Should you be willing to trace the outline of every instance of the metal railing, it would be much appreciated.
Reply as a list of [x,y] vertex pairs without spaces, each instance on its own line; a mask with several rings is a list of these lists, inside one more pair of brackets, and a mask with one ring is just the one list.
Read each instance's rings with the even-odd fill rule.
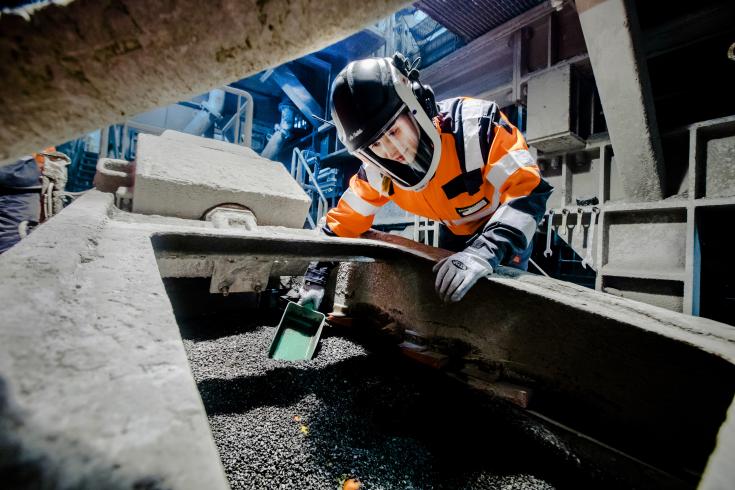
[[[237,109],[235,113],[221,129],[223,137],[225,137],[225,132],[233,127],[233,142],[240,145],[241,115],[244,109],[245,113],[244,127],[242,130],[242,146],[251,147],[252,143],[253,116],[254,104],[252,95],[248,92],[227,86],[222,89],[227,93],[237,96]],[[245,104],[241,105],[241,98],[245,98]]]
[[[423,241],[424,244],[438,247],[439,222],[430,220],[430,219],[416,215],[414,215],[413,240],[420,243]],[[422,238],[421,232],[423,232],[423,236]]]
[[[293,149],[290,171],[292,177],[296,180],[298,184],[308,192],[312,190],[316,192],[317,202],[317,209],[314,218],[310,213],[306,216],[312,229],[316,227],[320,220],[325,216],[328,209],[328,202],[321,189],[314,174],[308,164],[303,152],[298,148]],[[305,178],[304,171],[309,180],[309,184],[306,183]]]
[[[220,131],[225,141],[251,148],[254,111],[254,102],[251,94],[243,90],[226,86],[220,89],[237,97],[237,109]],[[128,130],[132,129],[140,133],[159,135],[167,128],[131,120],[127,120],[122,126],[119,136],[115,135],[115,148],[112,149],[111,154],[114,158],[125,158],[134,142]],[[111,128],[106,127],[101,130],[100,158],[108,156],[107,148],[109,139],[109,132]],[[229,139],[225,133],[232,130],[232,135]],[[245,120],[241,122],[243,111],[245,115]],[[118,127],[113,127],[113,131],[118,131]]]

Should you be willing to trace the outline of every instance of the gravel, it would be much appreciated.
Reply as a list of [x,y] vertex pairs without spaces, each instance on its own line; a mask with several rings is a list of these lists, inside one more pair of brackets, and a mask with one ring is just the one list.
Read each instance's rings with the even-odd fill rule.
[[554,489],[552,485],[534,475],[533,464],[522,457],[523,448],[513,448],[513,437],[491,421],[483,419],[486,415],[446,380],[393,356],[374,352],[355,342],[341,337],[323,337],[315,359],[304,362],[285,362],[268,359],[267,352],[276,328],[260,326],[235,329],[230,325],[227,332],[207,331],[206,338],[186,335],[185,345],[227,476],[233,489],[337,489],[346,478],[358,478],[366,489]]

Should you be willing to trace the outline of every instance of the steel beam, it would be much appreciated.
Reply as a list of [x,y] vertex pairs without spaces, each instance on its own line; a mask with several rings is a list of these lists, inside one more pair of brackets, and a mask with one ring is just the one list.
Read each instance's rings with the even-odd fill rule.
[[295,74],[286,66],[281,66],[272,70],[271,77],[273,80],[283,91],[309,121],[314,128],[318,128],[322,122],[316,118],[323,118],[324,110],[304,86]]

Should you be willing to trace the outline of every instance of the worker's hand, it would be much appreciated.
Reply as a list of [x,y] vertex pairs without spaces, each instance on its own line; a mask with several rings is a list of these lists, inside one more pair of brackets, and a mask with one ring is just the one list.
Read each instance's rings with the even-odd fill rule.
[[462,299],[469,289],[482,277],[492,274],[493,270],[492,266],[482,258],[476,255],[462,251],[454,254],[441,260],[434,266],[433,270],[436,274],[435,287],[438,294],[444,302],[456,302]]
[[324,297],[325,293],[324,287],[316,284],[311,284],[307,283],[302,286],[299,291],[299,297],[298,304],[310,308],[315,311],[318,309]]

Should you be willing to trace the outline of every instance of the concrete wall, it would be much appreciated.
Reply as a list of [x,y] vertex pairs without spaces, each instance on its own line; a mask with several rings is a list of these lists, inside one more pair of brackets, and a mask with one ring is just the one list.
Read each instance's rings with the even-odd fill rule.
[[171,2],[153,2],[142,0],[75,0],[66,5],[51,5],[34,11],[27,17],[2,14],[0,18],[0,126],[0,162],[64,141],[143,112],[189,98],[324,47],[385,16],[406,4],[404,0],[371,0],[354,3],[337,0],[227,0],[213,4],[190,0]]

